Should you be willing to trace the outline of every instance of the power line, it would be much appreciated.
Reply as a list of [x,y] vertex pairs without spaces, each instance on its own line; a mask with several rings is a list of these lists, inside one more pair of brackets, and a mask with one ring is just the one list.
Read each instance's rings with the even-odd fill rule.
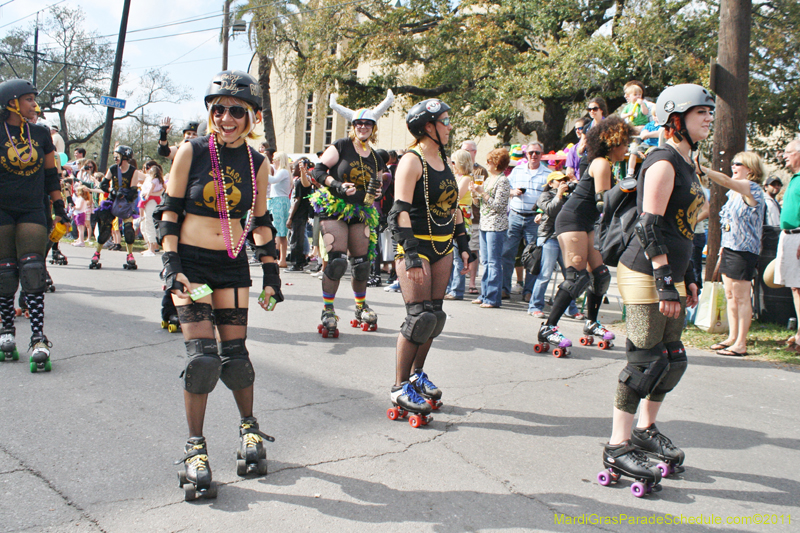
[[66,1],[67,0],[61,0],[34,12],[21,18],[1,26],[0,25],[0,29],[1,29],[35,15],[41,11],[48,9]]

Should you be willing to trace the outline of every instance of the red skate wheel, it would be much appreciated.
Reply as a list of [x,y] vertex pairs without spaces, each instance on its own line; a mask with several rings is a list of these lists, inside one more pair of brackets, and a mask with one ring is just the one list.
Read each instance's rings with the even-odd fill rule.
[[600,349],[605,350],[609,348],[609,343],[608,345],[607,341],[603,340],[604,341],[599,341],[598,346]]
[[357,328],[360,325],[358,320],[356,319],[352,319],[350,323],[353,328]]
[[396,407],[392,407],[392,408],[387,409],[387,417],[391,420],[396,420],[401,417],[399,411]]
[[599,484],[603,486],[607,486],[611,484],[612,478],[608,470],[605,470],[598,473],[597,478]]
[[534,348],[535,353],[542,353],[543,349],[544,351],[544,346],[540,344],[536,344],[535,343]]
[[20,316],[22,315],[22,309],[16,308],[15,309],[15,316],[19,317]]
[[632,494],[637,498],[641,498],[647,494],[647,490],[644,483],[637,481],[632,484],[631,489]]
[[553,351],[553,356],[557,358],[560,358],[565,356],[566,354],[563,348],[555,348]]
[[409,417],[409,424],[414,428],[418,428],[422,425],[422,420],[420,416],[415,414]]
[[373,331],[377,331],[378,327],[377,328],[377,323],[374,323],[370,325],[370,329],[368,330],[375,332]]
[[367,323],[362,323],[361,326],[362,331],[366,332],[369,331],[370,327],[371,326]]
[[318,333],[320,333],[321,334],[323,329],[323,325],[321,324],[319,325],[318,326]]
[[339,336],[339,330],[337,329],[335,329],[333,333],[333,338],[338,338]]
[[326,329],[322,329],[322,331],[321,333],[323,338],[328,338],[329,334],[329,331]]

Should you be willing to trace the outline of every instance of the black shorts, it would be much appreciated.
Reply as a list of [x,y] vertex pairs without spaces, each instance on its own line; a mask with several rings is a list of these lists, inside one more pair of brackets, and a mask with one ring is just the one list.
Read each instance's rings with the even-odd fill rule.
[[735,251],[724,247],[720,267],[720,274],[724,274],[730,279],[746,281],[750,281],[754,278],[755,270],[759,257],[758,255],[750,252],[740,251]]
[[179,243],[178,251],[181,261],[183,272],[191,283],[208,284],[211,290],[233,288],[250,287],[252,284],[246,251],[243,247],[236,259],[231,259],[226,250],[211,250],[203,248]]
[[[432,265],[444,258],[452,254],[454,249],[452,240],[447,243],[436,241],[435,244],[436,248],[434,250],[434,244],[432,241],[419,239],[418,250],[419,257],[425,259]],[[397,246],[398,252],[394,258],[398,259],[404,258],[404,254],[400,245]]]
[[0,226],[9,225],[15,225],[23,223],[32,223],[41,225],[46,228],[48,227],[47,218],[44,207],[43,205],[42,208],[30,211],[20,211],[5,209],[0,209]]
[[599,217],[599,213],[594,205],[589,209],[587,205],[587,209],[583,209],[579,212],[571,210],[562,209],[557,216],[554,227],[556,236],[566,232],[583,232],[588,233],[594,231],[595,225]]

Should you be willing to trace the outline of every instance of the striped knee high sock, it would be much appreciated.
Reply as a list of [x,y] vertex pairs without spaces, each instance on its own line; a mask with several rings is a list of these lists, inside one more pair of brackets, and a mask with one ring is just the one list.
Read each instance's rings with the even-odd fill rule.
[[323,292],[323,302],[325,307],[328,308],[332,309],[334,306],[335,294],[331,294]]
[[14,295],[9,296],[0,296],[0,318],[2,318],[2,325],[3,329],[14,329],[15,310],[14,299]]
[[356,307],[361,307],[365,304],[366,296],[366,292],[360,293],[354,292],[354,297],[356,305]]

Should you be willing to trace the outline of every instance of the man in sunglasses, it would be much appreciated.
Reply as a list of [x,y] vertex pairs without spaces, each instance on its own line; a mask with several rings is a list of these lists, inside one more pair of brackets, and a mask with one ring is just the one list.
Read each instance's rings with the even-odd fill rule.
[[[537,238],[538,225],[535,221],[536,206],[539,196],[544,189],[551,169],[541,162],[542,155],[544,150],[542,143],[535,141],[527,145],[526,152],[528,159],[527,165],[520,165],[514,168],[509,177],[511,187],[509,205],[509,225],[502,255],[503,273],[503,298],[510,298],[511,290],[511,280],[517,253],[521,240],[525,243],[535,242]],[[528,301],[532,292],[536,277],[526,274],[524,286],[521,291],[523,295],[523,300]],[[516,283],[520,285],[520,279]]]
[[[171,128],[171,121],[170,117],[165,117],[160,124],[160,138],[158,144],[158,155],[165,157],[170,160],[174,158],[179,146],[175,145],[171,147],[168,146],[167,134]],[[199,122],[188,122],[183,131],[183,143],[198,137],[198,132]]]

